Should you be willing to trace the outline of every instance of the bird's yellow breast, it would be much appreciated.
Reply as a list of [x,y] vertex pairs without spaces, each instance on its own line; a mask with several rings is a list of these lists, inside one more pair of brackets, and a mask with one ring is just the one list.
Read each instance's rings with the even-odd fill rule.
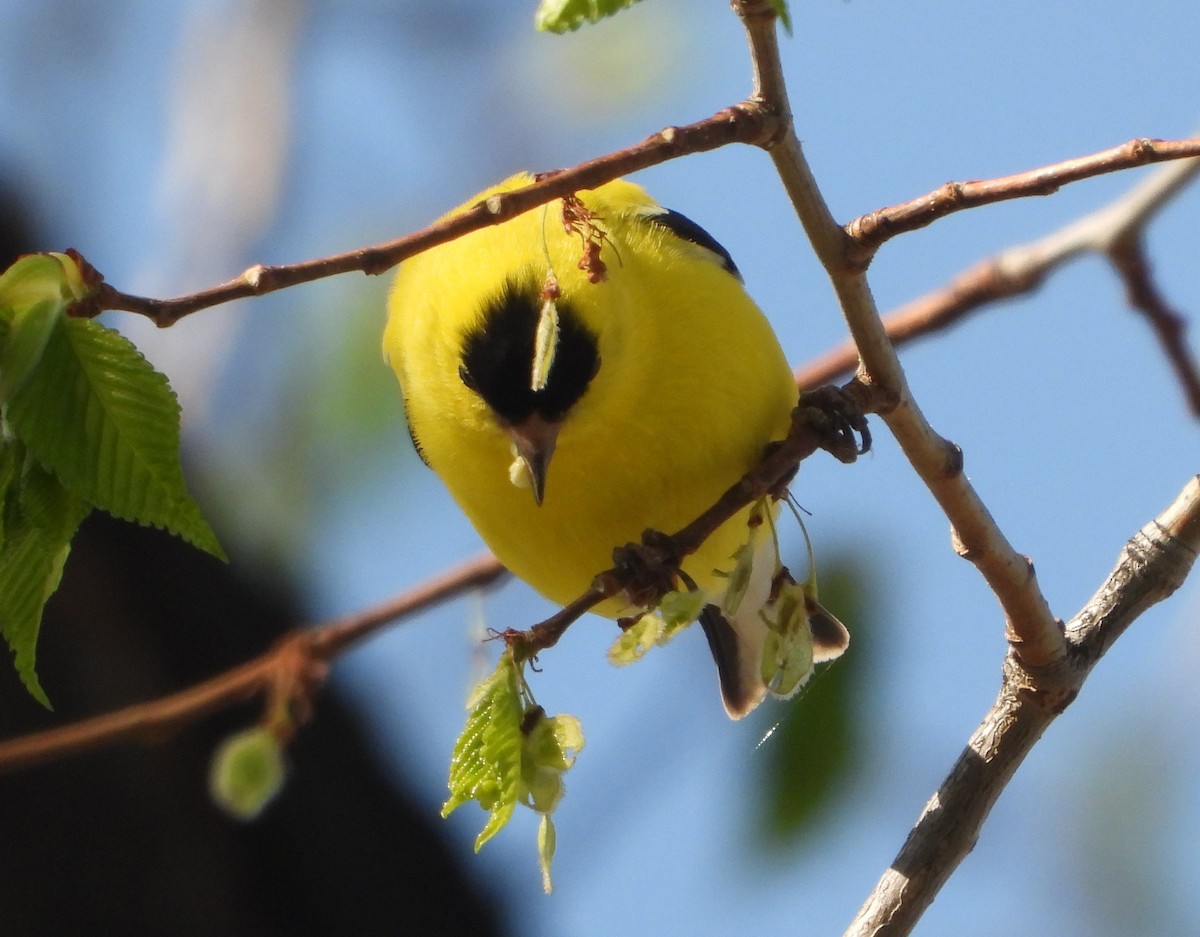
[[[585,590],[596,573],[610,566],[613,548],[638,539],[647,527],[671,533],[693,519],[760,459],[765,444],[785,435],[797,395],[792,373],[769,325],[736,278],[704,251],[645,219],[658,206],[639,188],[622,180],[579,195],[605,234],[600,250],[607,276],[594,284],[580,267],[581,236],[563,229],[560,202],[530,211],[503,225],[482,229],[403,263],[391,295],[384,349],[402,385],[411,429],[425,456],[499,560],[554,602],[566,603]],[[562,422],[540,506],[529,491],[510,482],[511,440],[487,404],[465,384],[460,373],[464,337],[479,326],[485,307],[507,282],[541,284],[552,269],[562,298],[597,338],[600,368]],[[702,588],[715,588],[714,568],[729,568],[729,556],[745,538],[744,515],[728,523],[684,567]],[[527,185],[530,177],[518,176],[480,196]],[[598,610],[620,615],[621,602],[612,601]]]

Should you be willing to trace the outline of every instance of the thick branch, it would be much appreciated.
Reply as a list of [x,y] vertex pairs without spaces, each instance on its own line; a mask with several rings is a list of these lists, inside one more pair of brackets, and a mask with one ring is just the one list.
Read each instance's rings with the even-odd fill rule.
[[[934,432],[911,396],[902,369],[881,320],[861,266],[852,261],[853,239],[834,221],[804,157],[799,141],[788,119],[786,133],[769,151],[807,234],[831,280],[861,359],[859,379],[889,403],[881,413],[909,460],[951,521],[955,549],[976,565],[996,595],[1006,615],[1008,638],[1029,665],[1044,664],[1066,653],[1061,631],[1038,587],[1031,563],[1012,548],[964,474],[960,449]],[[744,22],[750,40],[756,73],[763,77],[779,73],[779,54],[773,19],[766,4],[741,0],[734,5]],[[756,82],[768,111],[786,117],[790,112],[782,83],[761,80]],[[768,91],[778,99],[765,100]]]
[[1095,595],[1066,626],[1069,654],[1049,669],[1026,669],[1013,652],[1007,656],[1001,692],[941,787],[926,806],[906,842],[846,932],[848,937],[899,937],[910,932],[948,878],[974,846],[985,819],[1022,760],[1056,716],[1074,700],[1090,671],[1120,634],[1149,607],[1171,595],[1186,578],[1200,550],[1200,477],[1194,477],[1165,511],[1135,534],[1120,554],[1115,567]]

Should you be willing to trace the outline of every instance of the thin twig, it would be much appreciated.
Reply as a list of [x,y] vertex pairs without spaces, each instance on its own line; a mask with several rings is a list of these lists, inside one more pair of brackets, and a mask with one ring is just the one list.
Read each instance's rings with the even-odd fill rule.
[[[968,268],[947,285],[909,303],[883,317],[887,334],[894,345],[904,344],[922,336],[943,331],[985,305],[1032,291],[1052,272],[1076,257],[1095,252],[1110,258],[1126,282],[1132,303],[1144,311],[1154,326],[1195,414],[1200,415],[1200,381],[1195,363],[1185,348],[1182,323],[1152,291],[1130,286],[1132,273],[1121,270],[1121,254],[1131,238],[1136,239],[1163,206],[1200,172],[1200,159],[1186,159],[1161,166],[1121,197],[1039,239],[1007,249]],[[826,384],[850,374],[858,365],[858,351],[853,342],[848,341],[796,370],[797,382],[802,389]]]
[[1143,315],[1155,333],[1183,391],[1186,401],[1193,416],[1200,417],[1200,370],[1186,343],[1187,323],[1183,316],[1172,309],[1153,277],[1143,238],[1137,235],[1132,235],[1114,244],[1106,254],[1125,284],[1128,303]]
[[[961,450],[934,432],[911,396],[894,349],[881,322],[861,265],[852,262],[853,239],[834,221],[806,161],[789,119],[784,136],[769,151],[805,230],[834,287],[861,360],[858,378],[892,404],[881,413],[908,459],[951,521],[955,550],[975,564],[999,600],[1007,619],[1007,637],[1029,665],[1045,664],[1062,656],[1066,649],[1061,630],[1037,584],[1031,562],[1012,548],[963,472]],[[779,74],[779,57],[774,17],[769,4],[754,0],[738,0],[734,4],[747,29],[757,74],[767,76]],[[766,110],[785,117],[790,114],[782,81],[767,80],[758,86]]]
[[901,937],[910,931],[976,841],[985,819],[1019,765],[1052,721],[1074,700],[1091,670],[1120,634],[1148,608],[1172,594],[1191,571],[1200,548],[1200,477],[1193,477],[1167,509],[1135,534],[1122,551],[1113,570],[1090,601],[1066,625],[1069,654],[1050,667],[1030,672],[1011,651],[1006,660],[1002,690],[936,794],[931,798],[900,851],[846,931],[846,937]]
[[880,209],[855,219],[846,225],[846,232],[856,245],[848,260],[865,268],[883,243],[899,234],[918,229],[955,212],[1001,201],[1030,196],[1045,196],[1053,193],[1066,184],[1112,172],[1157,162],[1200,156],[1200,138],[1171,141],[1140,138],[1097,153],[999,178],[961,182],[949,182],[927,194],[898,205]]
[[546,174],[528,187],[491,198],[458,215],[436,222],[421,230],[384,243],[318,259],[277,266],[255,265],[227,283],[172,299],[156,299],[126,294],[107,284],[101,284],[97,294],[75,311],[77,315],[92,316],[109,309],[140,313],[163,328],[196,311],[246,297],[257,296],[319,279],[354,271],[374,275],[383,273],[408,257],[486,226],[499,224],[551,200],[600,185],[618,177],[682,156],[714,149],[733,143],[766,144],[778,134],[778,120],[752,99],[689,125],[664,128],[641,142],[554,174]]
[[[802,399],[795,410],[788,435],[769,450],[760,462],[691,523],[670,535],[649,531],[640,546],[630,545],[616,552],[638,562],[617,565],[597,575],[587,591],[550,617],[525,631],[510,630],[503,636],[522,658],[529,658],[557,643],[569,626],[597,604],[618,594],[642,591],[640,577],[649,576],[656,581],[672,582],[683,559],[696,551],[713,532],[745,506],[776,491],[792,477],[799,463],[823,447],[845,462],[853,461],[858,451],[846,449],[839,427],[831,427],[829,412]],[[871,389],[854,380],[836,392],[851,403],[859,416],[876,411],[880,402]]]
[[303,710],[330,660],[386,625],[462,593],[465,589],[487,587],[506,572],[491,555],[484,555],[460,565],[405,592],[378,607],[341,618],[309,630],[291,631],[261,656],[212,679],[172,695],[59,728],[0,742],[0,773],[11,772],[101,747],[129,741],[153,742],[212,713],[264,693],[279,692],[295,698]]
[[[397,239],[327,257],[281,265],[254,265],[230,281],[184,296],[162,299],[132,295],[101,281],[96,294],[73,311],[76,315],[93,316],[110,309],[142,314],[164,328],[197,311],[236,300],[264,294],[348,272],[378,275],[413,255],[483,227],[501,223],[549,201],[684,155],[712,150],[737,142],[771,149],[784,139],[790,122],[778,56],[766,56],[756,63],[753,93],[746,101],[688,125],[665,128],[640,142],[558,173],[546,174],[527,188],[497,196],[464,212]],[[1156,161],[1179,159],[1200,153],[1200,140],[1162,141],[1139,140],[1111,150],[1008,177],[967,183],[949,183],[930,195],[855,219],[839,235],[826,223],[807,232],[825,242],[817,251],[849,268],[864,267],[880,244],[895,234],[914,229],[961,208],[1032,194],[1045,194],[1069,182]],[[737,0],[734,4],[747,22],[774,23],[774,14],[763,0]]]
[[[173,695],[53,730],[0,743],[0,773],[17,770],[102,746],[130,740],[152,740],[228,706],[262,693],[270,693],[273,712],[283,706],[307,714],[312,694],[323,680],[329,663],[354,644],[392,622],[468,589],[488,585],[506,572],[494,557],[487,555],[461,565],[410,590],[383,605],[310,629],[287,634],[266,654],[206,682]],[[790,434],[699,517],[669,538],[661,535],[646,543],[646,561],[662,566],[669,574],[717,528],[744,506],[776,490],[795,470],[800,461],[822,447],[838,449],[820,409],[802,403],[796,409]],[[554,645],[567,628],[597,602],[637,586],[637,576],[646,567],[626,566],[602,572],[586,592],[555,615],[525,631],[507,631],[504,636],[526,658]],[[853,382],[842,392],[861,414],[875,405],[869,390]],[[848,462],[853,457],[842,449],[839,456]]]

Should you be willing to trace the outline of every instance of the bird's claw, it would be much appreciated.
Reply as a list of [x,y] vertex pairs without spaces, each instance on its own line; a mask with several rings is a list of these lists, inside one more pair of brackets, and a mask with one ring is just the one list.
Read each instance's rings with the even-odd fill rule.
[[869,451],[871,444],[871,435],[865,414],[862,407],[851,392],[853,384],[843,388],[829,385],[802,393],[797,409],[797,418],[803,420],[820,438],[820,446],[840,461],[847,464],[852,463],[861,455]]
[[619,578],[630,604],[639,608],[652,608],[658,604],[662,596],[676,588],[676,581],[682,557],[673,539],[662,532],[649,529],[644,532],[640,543],[629,543],[613,550],[613,570]]

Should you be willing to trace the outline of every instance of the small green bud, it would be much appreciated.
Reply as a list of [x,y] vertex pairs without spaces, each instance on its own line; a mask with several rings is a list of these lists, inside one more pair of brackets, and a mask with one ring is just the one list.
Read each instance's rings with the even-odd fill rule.
[[256,818],[283,786],[286,770],[282,747],[274,732],[263,726],[257,726],[229,736],[217,749],[211,764],[209,779],[210,794],[215,802],[234,818],[247,821]]

